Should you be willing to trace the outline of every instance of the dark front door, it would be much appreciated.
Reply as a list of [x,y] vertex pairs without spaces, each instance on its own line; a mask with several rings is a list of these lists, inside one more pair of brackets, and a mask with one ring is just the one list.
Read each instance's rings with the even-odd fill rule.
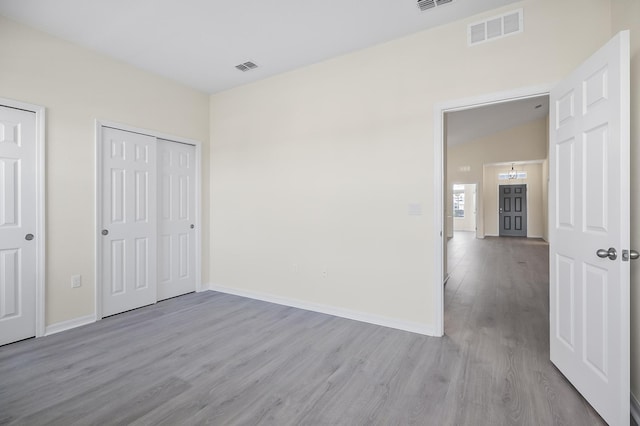
[[526,185],[499,185],[499,236],[527,236],[527,215],[526,192]]

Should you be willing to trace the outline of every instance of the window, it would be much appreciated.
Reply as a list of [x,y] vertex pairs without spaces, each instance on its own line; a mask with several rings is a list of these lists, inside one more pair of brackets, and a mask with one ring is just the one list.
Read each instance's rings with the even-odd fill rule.
[[454,191],[453,196],[453,216],[459,218],[464,218],[464,208],[465,202],[464,185],[454,185],[453,188]]
[[498,174],[498,179],[501,180],[527,179],[527,172],[525,171],[518,171],[514,174],[517,176],[513,177],[512,173],[507,172],[503,172]]

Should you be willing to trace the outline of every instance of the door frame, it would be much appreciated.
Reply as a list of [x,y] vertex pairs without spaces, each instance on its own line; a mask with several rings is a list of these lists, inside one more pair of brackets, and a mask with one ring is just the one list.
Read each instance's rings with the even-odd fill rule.
[[36,307],[35,311],[36,315],[35,322],[36,326],[35,337],[41,337],[45,335],[45,293],[46,271],[46,194],[45,188],[46,164],[45,140],[46,136],[46,129],[45,122],[46,112],[45,107],[37,105],[6,98],[0,98],[0,105],[23,110],[35,113],[36,155],[36,228],[35,232],[38,237],[36,240],[35,279],[35,297]]
[[200,141],[172,135],[160,132],[136,127],[130,125],[103,120],[95,120],[95,198],[94,202],[95,208],[95,224],[94,228],[95,246],[95,272],[94,276],[95,288],[95,296],[94,305],[96,320],[102,319],[102,253],[102,248],[100,231],[102,222],[102,198],[103,194],[102,187],[102,127],[108,127],[130,132],[142,134],[161,139],[195,146],[195,209],[194,222],[196,227],[195,232],[195,269],[196,292],[207,290],[202,284],[202,222],[201,218],[202,194],[202,169],[201,165],[202,155],[202,147]]
[[[444,244],[446,243],[445,228],[444,196],[446,195],[444,169],[445,171],[444,158],[444,121],[445,113],[457,111],[535,97],[549,95],[554,83],[518,88],[512,90],[492,93],[462,99],[446,101],[434,105],[433,125],[434,129],[434,186],[433,190],[434,196],[434,255],[433,282],[435,286],[432,309],[435,316],[435,324],[433,330],[435,336],[444,336],[444,330]],[[550,180],[555,171],[549,170]]]

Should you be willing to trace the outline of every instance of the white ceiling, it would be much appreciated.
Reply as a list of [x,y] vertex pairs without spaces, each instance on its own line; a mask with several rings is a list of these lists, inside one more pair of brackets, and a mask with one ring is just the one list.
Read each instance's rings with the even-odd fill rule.
[[[546,117],[549,113],[549,97],[545,96],[507,102],[447,113],[447,143],[449,147],[465,143],[536,120]],[[536,108],[539,104],[542,107]]]
[[[0,14],[78,44],[209,93],[214,93],[433,27],[511,3],[518,0],[458,0],[421,13],[415,0],[337,0],[317,1],[281,0],[0,0]],[[247,61],[254,61],[260,68],[246,72],[237,71],[233,66]]]

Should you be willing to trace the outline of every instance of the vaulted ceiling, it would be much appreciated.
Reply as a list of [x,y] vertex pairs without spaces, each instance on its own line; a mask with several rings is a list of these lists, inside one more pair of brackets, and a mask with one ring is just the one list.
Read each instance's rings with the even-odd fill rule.
[[[332,0],[326,1],[268,0],[0,0],[0,14],[17,21],[208,93],[215,93],[274,75],[460,19],[517,1],[513,0],[455,0],[421,12],[415,0]],[[245,73],[234,67],[248,61],[255,63],[258,67]]]
[[447,113],[447,143],[449,147],[471,142],[475,140],[537,120],[547,117],[549,113],[549,96],[541,96],[500,103]]

